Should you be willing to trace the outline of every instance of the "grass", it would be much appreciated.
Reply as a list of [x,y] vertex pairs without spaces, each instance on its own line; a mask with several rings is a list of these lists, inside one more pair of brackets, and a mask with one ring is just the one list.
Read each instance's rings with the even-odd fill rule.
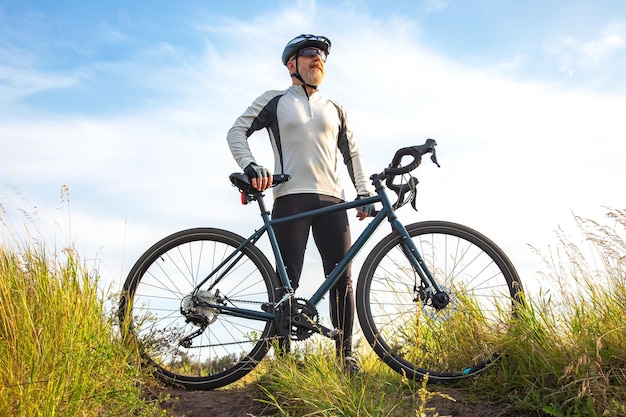
[[16,417],[59,416],[154,416],[163,414],[155,406],[142,398],[141,388],[146,377],[134,364],[136,353],[121,343],[110,315],[105,310],[104,296],[98,286],[98,275],[88,273],[71,248],[51,255],[39,244],[16,244],[6,222],[0,217],[2,228],[0,235],[0,415]]
[[[271,405],[278,416],[395,416],[432,417],[438,415],[437,406],[455,400],[445,392],[465,393],[464,402],[496,402],[506,404],[503,410],[517,410],[525,415],[548,416],[618,416],[626,414],[626,220],[626,211],[608,210],[610,227],[594,221],[577,218],[583,241],[573,242],[562,232],[558,233],[559,245],[546,256],[536,251],[545,264],[541,279],[554,287],[528,297],[518,319],[497,333],[504,355],[487,373],[453,387],[411,381],[389,369],[364,345],[357,349],[362,372],[358,378],[345,377],[334,358],[334,350],[328,342],[313,338],[297,346],[289,358],[266,358],[245,382],[259,385],[263,394],[261,400]],[[29,244],[17,244],[3,229],[0,250],[0,416],[113,416],[128,415],[148,417],[167,414],[144,398],[141,387],[151,383],[151,377],[138,368],[137,352],[122,342],[112,312],[106,311],[105,295],[99,290],[97,273],[89,273],[71,248],[50,254],[43,243],[28,238]],[[470,352],[486,336],[468,328],[468,337],[457,340],[456,352]]]
[[363,353],[360,359],[361,371],[358,376],[352,377],[343,373],[334,357],[334,348],[313,339],[311,342],[306,342],[288,357],[271,359],[263,365],[272,371],[262,372],[258,382],[266,397],[264,401],[277,410],[277,416],[326,416],[330,417],[347,416],[377,417],[396,416],[407,416],[422,417],[437,415],[435,409],[428,405],[436,397],[449,401],[455,401],[450,396],[426,390],[427,381],[417,384],[394,372],[375,357],[373,353]]
[[623,238],[626,227],[626,211],[612,210],[607,214],[615,225],[606,226],[590,220],[576,219],[585,241],[581,243],[572,243],[563,232],[559,232],[560,243],[558,249],[544,259],[548,273],[544,274],[543,281],[556,283],[556,294],[543,293],[538,299],[530,300],[519,321],[514,325],[506,342],[507,354],[498,373],[489,380],[476,382],[484,389],[515,402],[522,408],[544,411],[547,415],[562,416],[617,416],[626,414],[626,244]]
[[[451,391],[475,394],[474,403],[485,401],[502,404],[503,412],[534,416],[626,416],[626,242],[623,237],[626,227],[626,211],[610,210],[608,216],[613,225],[607,226],[594,221],[576,218],[583,241],[574,243],[559,230],[559,247],[542,258],[546,272],[542,272],[542,282],[553,284],[555,289],[527,297],[518,317],[500,336],[504,355],[487,373],[456,385]],[[339,371],[331,352],[325,351],[323,346],[308,346],[300,356],[288,361],[271,362],[271,371],[261,377],[260,384],[269,402],[285,416],[432,416],[437,414],[428,404],[434,397],[444,395],[447,386],[428,386],[407,380],[391,371],[366,349],[360,349],[364,374],[356,381],[347,380]],[[457,351],[471,351],[477,342],[475,336],[458,340]]]

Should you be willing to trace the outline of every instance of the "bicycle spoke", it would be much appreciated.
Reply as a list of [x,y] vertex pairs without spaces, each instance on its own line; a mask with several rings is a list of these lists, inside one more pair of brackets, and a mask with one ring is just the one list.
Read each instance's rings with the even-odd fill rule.
[[[121,305],[121,317],[129,317],[133,320],[128,324],[151,364],[156,366],[158,375],[165,380],[197,389],[213,389],[227,384],[245,375],[266,353],[275,331],[272,321],[239,317],[221,313],[219,307],[226,304],[233,308],[249,309],[255,305],[259,312],[263,303],[275,302],[277,285],[274,271],[262,253],[251,244],[233,258],[201,288],[195,288],[243,242],[243,238],[220,229],[192,229],[171,236],[156,244],[138,260],[125,283],[124,292],[133,298],[124,300]],[[210,289],[219,276],[219,284]]]
[[493,359],[500,335],[514,312],[514,301],[521,285],[514,269],[506,257],[496,245],[471,229],[448,222],[426,222],[406,226],[427,267],[449,300],[445,305],[435,304],[431,298],[434,294],[430,286],[422,283],[401,246],[401,237],[390,234],[374,248],[364,263],[357,287],[357,309],[364,334],[378,355],[394,369],[418,379],[429,373],[429,379],[439,381],[458,379],[483,370]]

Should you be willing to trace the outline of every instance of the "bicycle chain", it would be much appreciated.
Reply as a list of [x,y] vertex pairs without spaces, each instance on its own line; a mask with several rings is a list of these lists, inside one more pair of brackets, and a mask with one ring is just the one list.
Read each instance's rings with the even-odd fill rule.
[[[238,345],[244,343],[249,343],[246,341],[242,342],[230,342],[224,343],[203,345],[193,346],[193,348],[206,348],[224,346],[234,345]],[[233,299],[226,299],[233,304],[237,303],[244,304],[250,304],[261,305],[265,304],[264,302],[247,300]],[[275,336],[259,339],[254,343],[257,343],[261,341],[268,342],[275,340],[283,339],[283,336]]]
[[261,305],[265,303],[263,302],[258,301],[242,300],[226,298],[226,302],[227,301],[234,303],[232,304],[237,303],[252,304],[256,304]]
[[[263,302],[246,300],[232,299],[226,299],[233,304],[238,303],[245,304],[249,304],[262,305],[267,303]],[[222,346],[237,345],[243,342],[227,342],[229,343],[214,344],[194,346],[193,348],[206,348]],[[268,342],[285,338],[282,334],[277,336],[269,337],[257,340],[256,343],[263,341],[264,342]],[[302,340],[306,339],[312,335],[311,331],[304,334],[298,332],[298,340]],[[309,316],[305,314],[306,319],[314,326],[319,326],[319,322],[310,318]],[[315,314],[314,315],[315,318],[317,315],[317,310],[313,309]],[[305,301],[307,300],[301,299],[299,299]]]
[[[195,346],[190,347],[192,348],[206,348],[224,346],[235,345],[239,345],[243,343],[250,343],[247,341],[244,341],[240,342],[232,342],[216,344],[201,345]],[[269,342],[269,341],[282,339],[285,337],[281,336],[274,336],[272,337],[264,338],[256,340],[256,344],[257,343],[261,341]]]

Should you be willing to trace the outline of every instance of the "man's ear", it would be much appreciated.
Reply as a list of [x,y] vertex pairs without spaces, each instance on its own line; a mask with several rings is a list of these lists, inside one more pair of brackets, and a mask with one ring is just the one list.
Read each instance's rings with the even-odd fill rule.
[[290,75],[291,74],[296,72],[296,69],[295,60],[292,59],[287,62],[287,67],[289,71]]

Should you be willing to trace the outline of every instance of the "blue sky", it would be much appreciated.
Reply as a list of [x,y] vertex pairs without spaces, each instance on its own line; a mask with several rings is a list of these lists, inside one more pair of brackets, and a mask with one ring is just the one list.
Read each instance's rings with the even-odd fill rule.
[[[626,6],[623,1],[443,1],[248,1],[120,2],[0,0],[0,200],[14,234],[19,235],[31,217],[48,245],[56,249],[73,244],[85,260],[98,269],[104,280],[118,286],[140,253],[159,238],[185,227],[216,226],[247,234],[258,220],[254,206],[242,207],[226,176],[237,169],[224,140],[227,130],[248,104],[265,90],[286,88],[290,80],[279,58],[285,43],[299,33],[323,33],[333,41],[322,92],[341,101],[345,106],[371,172],[382,170],[398,147],[421,143],[430,136],[438,140],[441,169],[425,164],[415,175],[421,180],[417,214],[406,207],[399,212],[405,222],[439,218],[464,223],[487,234],[505,249],[528,281],[542,265],[528,245],[545,250],[554,243],[554,229],[571,227],[573,214],[604,221],[605,207],[623,208],[626,88]],[[250,139],[257,158],[272,166],[266,135],[261,132]],[[306,262],[317,265],[313,250]],[[354,234],[363,226],[355,221]],[[354,193],[347,181],[348,197]],[[70,190],[62,197],[63,184]]]

